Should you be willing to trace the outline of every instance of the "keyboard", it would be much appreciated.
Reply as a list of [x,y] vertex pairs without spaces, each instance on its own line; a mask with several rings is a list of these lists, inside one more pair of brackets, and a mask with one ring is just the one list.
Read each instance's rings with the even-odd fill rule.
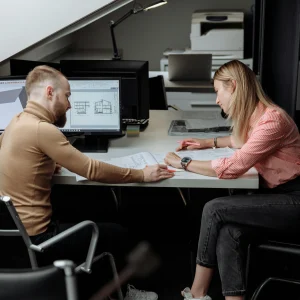
[[141,129],[143,129],[147,127],[149,122],[149,119],[122,119],[122,124],[124,129],[126,129],[127,125],[139,125]]
[[150,121],[147,119],[122,119],[122,123],[128,125],[143,125],[148,123]]
[[202,132],[206,133],[211,132],[220,132],[224,131],[228,132],[232,129],[231,128],[230,126],[219,126],[215,127],[204,128],[192,129],[187,129],[188,132]]

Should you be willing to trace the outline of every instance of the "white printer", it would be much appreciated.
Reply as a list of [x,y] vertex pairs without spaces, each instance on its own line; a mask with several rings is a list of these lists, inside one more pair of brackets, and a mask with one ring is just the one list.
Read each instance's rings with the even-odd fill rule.
[[168,55],[174,53],[191,54],[189,53],[198,54],[207,53],[212,54],[212,76],[219,67],[230,60],[237,59],[244,63],[251,69],[253,65],[253,58],[248,58],[244,59],[244,41],[245,27],[244,12],[235,10],[228,11],[224,10],[219,11],[215,10],[197,10],[192,15],[190,39],[191,43],[191,47],[190,48],[178,50],[168,49],[163,53],[165,57],[160,60],[160,67],[161,71],[168,71]]
[[190,41],[191,39],[191,48],[190,52],[203,53],[212,53],[213,56],[223,56],[224,59],[229,55],[231,59],[235,58],[240,59],[244,58],[244,13],[240,11],[205,11],[197,10],[192,15]]

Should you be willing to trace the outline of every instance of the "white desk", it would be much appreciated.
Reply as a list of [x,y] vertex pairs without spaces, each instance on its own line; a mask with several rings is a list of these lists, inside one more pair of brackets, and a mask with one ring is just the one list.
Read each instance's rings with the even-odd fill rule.
[[[124,137],[112,140],[111,140],[108,153],[96,153],[86,154],[89,156],[96,159],[106,159],[128,155],[144,151],[148,151],[153,153],[174,151],[177,146],[177,140],[180,138],[176,136],[169,136],[167,132],[171,121],[172,120],[181,118],[181,112],[177,111],[150,111],[150,123],[144,132],[141,132],[139,137]],[[142,186],[165,187],[200,188],[241,188],[258,189],[258,175],[256,170],[252,169],[238,179],[225,180],[221,180],[215,177],[209,177],[187,172],[177,172],[173,178],[156,183],[128,184],[115,184],[113,185],[126,186]],[[74,174],[64,168],[60,175],[55,175],[53,179],[53,184],[104,185],[108,185],[102,183],[89,181],[81,182],[77,182]]]

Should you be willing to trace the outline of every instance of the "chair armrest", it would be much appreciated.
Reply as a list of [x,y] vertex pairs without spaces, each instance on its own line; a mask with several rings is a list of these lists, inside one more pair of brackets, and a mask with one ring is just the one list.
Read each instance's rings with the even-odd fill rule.
[[87,273],[91,273],[91,267],[96,248],[99,234],[99,231],[97,226],[94,222],[90,221],[83,221],[62,232],[42,243],[38,245],[34,245],[32,244],[30,245],[30,249],[31,249],[38,252],[42,252],[46,249],[78,231],[79,231],[86,227],[91,226],[92,228],[92,235],[87,255],[85,263],[81,266],[81,270]]
[[266,286],[267,284],[272,282],[281,283],[286,283],[300,285],[300,281],[292,280],[288,279],[284,279],[280,278],[279,278],[272,277],[268,278],[257,288],[255,292],[251,298],[251,300],[255,300],[257,299],[259,295]]
[[296,255],[300,255],[300,246],[296,244],[288,243],[273,241],[269,241],[266,243],[259,244],[258,243],[257,248],[261,250],[266,250],[275,252],[286,253]]

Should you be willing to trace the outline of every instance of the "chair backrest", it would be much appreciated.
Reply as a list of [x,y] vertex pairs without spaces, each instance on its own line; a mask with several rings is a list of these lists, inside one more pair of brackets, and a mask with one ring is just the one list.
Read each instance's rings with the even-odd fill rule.
[[[5,220],[6,221],[1,224],[0,232],[0,236],[18,236],[22,237],[28,251],[30,261],[32,268],[37,268],[37,262],[35,253],[30,248],[32,244],[32,243],[28,234],[9,196],[0,196],[0,202],[2,202],[1,209],[1,214],[4,218],[5,215]],[[7,208],[7,212],[4,211],[3,203],[6,207]],[[11,219],[9,221],[9,217],[10,215]],[[14,223],[15,227],[11,225]]]
[[166,93],[165,89],[164,78],[162,75],[157,75],[159,76],[149,78],[149,93],[150,109],[153,110],[168,110],[168,106]]
[[72,261],[55,261],[54,265],[34,270],[30,269],[26,269],[18,270],[14,269],[4,270],[0,270],[0,299],[11,300],[19,299],[26,300],[77,300],[78,296],[76,278],[74,271],[74,265]]
[[37,252],[41,253],[48,248],[52,247],[54,244],[59,243],[70,236],[79,231],[83,230],[88,227],[91,229],[92,233],[89,247],[87,253],[85,262],[77,266],[75,270],[77,272],[83,272],[90,273],[93,260],[96,249],[99,234],[99,230],[95,222],[87,220],[79,223],[59,233],[38,245],[33,244],[11,200],[9,196],[0,196],[0,202],[2,205],[5,204],[10,215],[12,219],[15,224],[16,228],[11,229],[11,228],[0,229],[0,236],[21,236],[25,243],[29,255],[31,266],[34,269],[38,267],[36,255],[35,253]]

